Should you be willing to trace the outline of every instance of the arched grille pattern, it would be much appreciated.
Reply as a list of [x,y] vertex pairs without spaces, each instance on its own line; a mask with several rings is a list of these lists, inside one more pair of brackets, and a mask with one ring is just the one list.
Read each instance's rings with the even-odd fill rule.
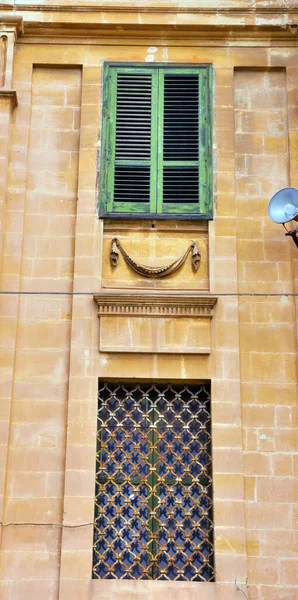
[[99,385],[98,426],[98,439],[94,537],[93,578],[161,579],[170,580],[214,581],[212,505],[212,482],[210,388],[206,385],[136,384],[119,384],[108,382]]

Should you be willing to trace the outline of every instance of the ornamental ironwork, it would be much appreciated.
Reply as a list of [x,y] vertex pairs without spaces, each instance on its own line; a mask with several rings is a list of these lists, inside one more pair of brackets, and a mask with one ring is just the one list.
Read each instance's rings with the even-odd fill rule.
[[99,387],[98,425],[93,567],[93,577],[113,579],[142,579],[214,581],[214,563],[212,497],[212,478],[210,389],[208,385],[132,384],[104,382]]

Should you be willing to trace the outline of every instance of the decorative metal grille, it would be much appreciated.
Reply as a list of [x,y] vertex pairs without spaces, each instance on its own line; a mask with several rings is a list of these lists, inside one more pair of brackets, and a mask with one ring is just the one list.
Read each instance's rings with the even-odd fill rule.
[[98,442],[95,511],[93,578],[161,579],[174,580],[214,581],[212,507],[212,480],[210,394],[209,386],[158,384],[119,384],[109,383],[100,383],[98,417]]

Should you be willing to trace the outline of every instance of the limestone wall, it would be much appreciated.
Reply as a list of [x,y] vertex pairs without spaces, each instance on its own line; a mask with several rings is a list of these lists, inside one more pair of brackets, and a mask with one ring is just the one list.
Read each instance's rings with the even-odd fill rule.
[[[287,14],[283,3],[222,3],[222,13],[207,2],[199,8],[190,2],[178,7],[176,3],[106,3],[105,11],[97,2],[83,12],[65,2],[55,6],[43,1],[44,12],[17,0],[14,8],[6,6],[2,27],[11,34],[14,71],[12,82],[0,88],[2,178],[0,319],[1,403],[1,600],[68,600],[183,600],[236,600],[244,595],[251,600],[294,600],[298,598],[298,467],[296,283],[297,248],[267,216],[267,204],[272,194],[285,185],[298,185],[297,40],[295,26],[298,7],[293,5]],[[91,580],[98,379],[211,382],[216,583]],[[179,221],[99,221],[97,182],[101,129],[102,70],[104,61],[214,63],[214,220],[208,223]],[[107,346],[117,342],[117,350],[99,351],[99,323],[93,295],[103,290],[121,291],[130,289],[210,294],[219,297],[211,324],[211,353],[189,352],[188,319],[182,329],[173,320],[168,339],[179,348],[171,353],[146,345],[146,317],[133,321],[138,352],[127,352],[127,342],[118,344],[123,332],[115,319],[106,323]],[[158,282],[135,275],[123,261],[112,271],[108,256],[111,238],[119,236],[131,254],[153,264],[172,261],[195,238],[203,254],[198,274],[193,274],[188,261],[174,277]],[[201,333],[193,331],[193,348]],[[23,16],[24,34],[18,23]]]

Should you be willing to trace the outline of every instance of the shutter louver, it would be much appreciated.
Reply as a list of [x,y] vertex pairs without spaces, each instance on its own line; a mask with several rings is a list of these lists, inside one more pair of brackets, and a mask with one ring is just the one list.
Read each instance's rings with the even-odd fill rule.
[[145,166],[115,165],[115,172],[114,195],[114,202],[150,202],[150,166]]
[[115,154],[114,189],[114,207],[120,206],[122,210],[132,211],[136,209],[135,203],[143,204],[141,210],[146,210],[145,205],[150,205],[151,173],[151,133],[152,111],[152,74],[117,73],[117,87]]
[[126,75],[118,74],[117,79],[117,100],[116,123],[116,160],[145,159],[150,159],[151,149],[151,110],[152,92],[151,75]]
[[163,195],[163,211],[169,208],[171,212],[183,212],[188,209],[193,210],[199,205],[199,113],[199,74],[181,74],[177,73],[169,74],[165,73],[164,77],[163,116],[163,171],[162,175]]
[[164,86],[164,130],[163,157],[165,161],[198,160],[199,144],[199,88],[198,75],[165,75]]
[[199,180],[198,167],[163,167],[163,203],[181,203],[185,202],[190,203],[198,203],[199,189]]

